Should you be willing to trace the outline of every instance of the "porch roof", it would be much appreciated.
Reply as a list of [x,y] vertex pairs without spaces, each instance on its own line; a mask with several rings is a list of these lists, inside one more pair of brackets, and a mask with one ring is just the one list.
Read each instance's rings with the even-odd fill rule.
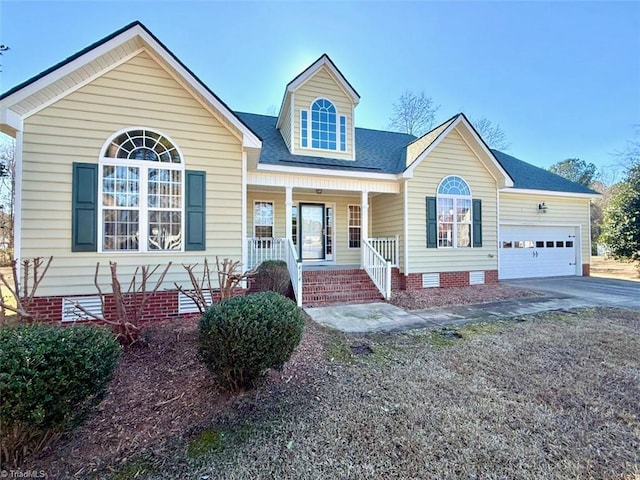
[[257,134],[263,141],[259,163],[286,166],[304,167],[320,169],[392,174],[396,174],[404,170],[405,162],[406,146],[417,138],[412,135],[401,133],[359,128],[355,127],[356,151],[356,161],[291,154],[280,133],[276,127],[277,117],[265,115],[235,112],[237,116]]

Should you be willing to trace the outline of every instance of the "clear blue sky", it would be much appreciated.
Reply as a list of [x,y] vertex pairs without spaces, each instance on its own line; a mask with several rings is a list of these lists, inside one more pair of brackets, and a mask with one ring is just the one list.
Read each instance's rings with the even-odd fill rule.
[[356,112],[357,127],[386,128],[394,103],[404,90],[424,91],[440,105],[439,122],[462,110],[471,118],[485,116],[502,127],[511,143],[510,154],[542,167],[573,156],[602,167],[616,162],[612,154],[624,148],[640,121],[640,2],[339,2],[248,2],[175,1],[45,2],[0,0],[0,42],[12,48],[1,57],[0,90],[5,91],[132,21],[140,20],[172,51],[234,110],[263,113],[280,104],[286,83],[326,51],[362,97]]

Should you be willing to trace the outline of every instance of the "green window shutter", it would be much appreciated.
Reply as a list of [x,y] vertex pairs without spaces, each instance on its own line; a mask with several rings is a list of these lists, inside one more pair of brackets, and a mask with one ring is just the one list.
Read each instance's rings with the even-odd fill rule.
[[427,227],[427,240],[426,244],[427,248],[437,248],[437,204],[436,197],[426,197],[426,207],[427,217],[426,221]]
[[205,207],[206,197],[205,193],[206,187],[206,172],[202,171],[192,171],[188,170],[185,172],[186,178],[186,184],[185,225],[186,231],[185,250],[189,251],[198,250],[205,250],[206,242]]
[[98,172],[98,164],[78,163],[74,162],[72,168],[72,243],[71,250],[74,252],[93,252],[97,251],[97,232],[98,210],[97,206]]
[[482,247],[482,201],[479,199],[473,199],[472,202],[473,228],[473,247]]

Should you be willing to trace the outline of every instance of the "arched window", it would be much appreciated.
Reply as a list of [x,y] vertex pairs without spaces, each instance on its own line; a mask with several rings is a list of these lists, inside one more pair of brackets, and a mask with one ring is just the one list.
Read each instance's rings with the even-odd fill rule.
[[472,202],[471,191],[467,183],[460,176],[448,176],[441,181],[437,191],[437,213],[438,247],[451,247],[456,248],[471,247],[472,235]]
[[[309,147],[316,149],[335,150],[346,151],[346,117],[342,115],[338,116],[336,106],[326,98],[319,98],[312,103],[310,110],[311,122],[308,121],[309,111],[305,110],[301,110],[301,146],[305,148]],[[309,146],[309,136],[311,141]]]
[[99,163],[99,188],[100,208],[99,237],[102,251],[179,251],[183,250],[184,166],[181,155],[175,144],[164,135],[147,129],[133,129],[115,135],[104,147]]

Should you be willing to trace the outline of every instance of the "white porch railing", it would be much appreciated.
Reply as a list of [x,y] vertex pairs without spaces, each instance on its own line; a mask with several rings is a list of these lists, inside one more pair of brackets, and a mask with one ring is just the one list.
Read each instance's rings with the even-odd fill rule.
[[285,260],[285,249],[287,239],[281,238],[259,237],[251,237],[247,239],[248,243],[247,269],[251,269],[260,263],[269,260]]
[[393,267],[398,267],[399,249],[399,236],[394,237],[381,237],[369,238],[369,242],[376,252],[380,254],[384,259],[390,261]]
[[302,264],[298,257],[297,250],[291,239],[286,239],[286,261],[294,293],[298,306],[302,308]]
[[391,298],[391,274],[392,266],[391,262],[380,255],[368,240],[364,239],[362,241],[362,248],[364,248],[364,268],[376,286],[387,301]]
[[302,264],[299,260],[297,250],[291,239],[283,238],[259,237],[252,237],[247,239],[248,243],[247,265],[247,269],[250,269],[262,262],[270,260],[281,260],[286,262],[290,276],[294,293],[298,306],[302,306]]

